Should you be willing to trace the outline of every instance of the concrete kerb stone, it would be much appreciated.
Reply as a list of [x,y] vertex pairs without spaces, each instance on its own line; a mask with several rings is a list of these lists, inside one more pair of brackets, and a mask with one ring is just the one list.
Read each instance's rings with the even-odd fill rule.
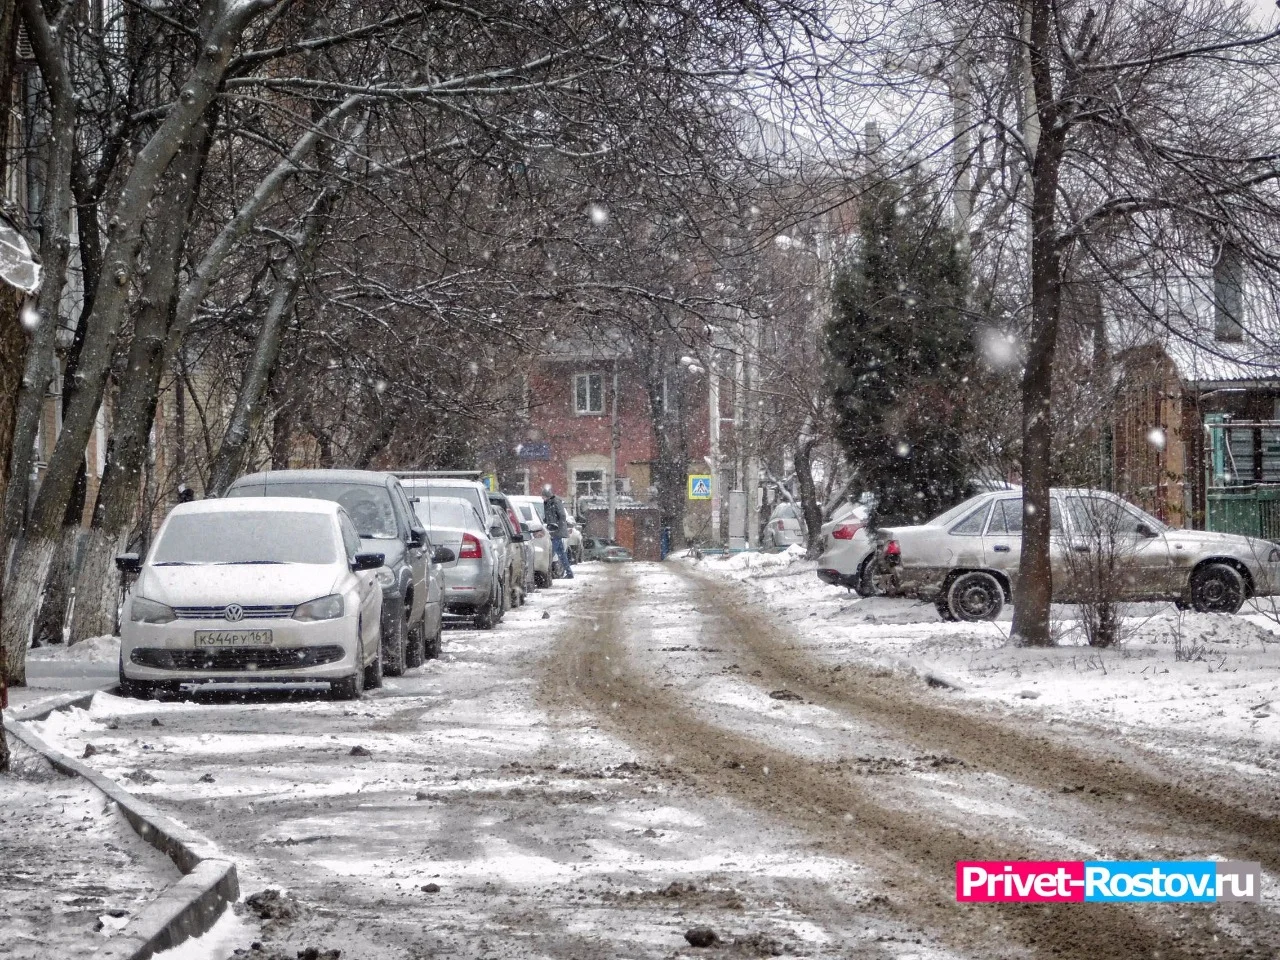
[[139,837],[169,857],[185,875],[142,909],[119,933],[106,942],[94,955],[105,960],[146,960],[155,954],[208,931],[227,907],[240,897],[236,864],[222,857],[214,844],[81,762],[61,752],[27,727],[27,723],[42,720],[57,711],[76,707],[87,708],[96,692],[56,696],[33,704],[3,721],[7,731],[44,757],[61,773],[84,778],[116,804]]

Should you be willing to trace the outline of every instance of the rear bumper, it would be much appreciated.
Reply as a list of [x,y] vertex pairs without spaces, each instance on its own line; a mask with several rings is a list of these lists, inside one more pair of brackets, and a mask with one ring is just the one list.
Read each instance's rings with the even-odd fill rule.
[[828,568],[820,568],[816,571],[818,577],[821,581],[830,585],[852,588],[857,586],[857,577],[852,575],[846,575],[837,570]]

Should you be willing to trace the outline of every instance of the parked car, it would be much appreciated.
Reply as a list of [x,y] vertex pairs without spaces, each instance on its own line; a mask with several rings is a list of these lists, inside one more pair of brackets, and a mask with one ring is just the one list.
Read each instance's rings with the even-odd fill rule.
[[594,561],[603,560],[608,548],[619,546],[614,539],[584,536],[582,548],[582,560],[587,561]]
[[805,535],[803,519],[800,505],[790,502],[782,502],[775,506],[765,526],[761,541],[763,547],[784,549],[792,545],[805,543]]
[[351,470],[288,470],[242,476],[233,483],[226,495],[231,498],[262,496],[303,497],[337,502],[345,508],[361,537],[363,552],[384,554],[384,565],[376,574],[383,591],[382,618],[382,662],[385,675],[395,676],[439,654],[442,640],[442,581],[438,565],[444,561],[442,554],[433,559],[426,533],[415,516],[403,487],[392,474]]
[[365,688],[381,685],[380,628],[383,594],[375,577],[385,560],[380,553],[365,552],[353,522],[339,505],[325,501],[272,497],[252,500],[230,499],[178,504],[164,522],[144,561],[132,553],[116,558],[121,572],[136,576],[123,604],[119,670],[121,692],[138,697],[178,693],[182,684],[230,683],[255,685],[328,683],[334,697],[357,699]]
[[[1104,549],[1116,589],[1109,596],[1124,601],[1169,601],[1201,612],[1234,613],[1252,596],[1275,594],[1280,587],[1280,547],[1269,541],[1228,534],[1170,528],[1113,493],[1083,489],[1051,490],[1051,560],[1055,602],[1086,602],[1088,579],[1080,573]],[[981,493],[924,525],[881,529],[876,535],[883,574],[876,576],[892,592],[934,601],[944,619],[974,621],[994,618],[1012,596],[1020,561],[1023,509],[1020,491]]]
[[470,501],[457,498],[432,496],[415,500],[413,508],[433,544],[446,547],[454,553],[454,559],[441,565],[443,581],[443,600],[445,613],[471,618],[478,629],[491,629],[498,623],[503,606],[502,585],[498,563],[499,557],[490,538],[488,529]]
[[633,560],[633,556],[630,551],[621,546],[614,544],[605,547],[602,556],[599,558],[604,562],[625,562]]
[[511,574],[508,584],[510,597],[509,605],[514,607],[523,605],[527,593],[534,589],[532,570],[534,562],[534,551],[530,536],[525,533],[518,512],[505,494],[490,491],[488,497],[491,505],[497,508],[506,519],[507,535],[512,546],[511,551],[513,561]]
[[508,498],[519,512],[522,522],[528,525],[533,535],[535,581],[538,587],[546,588],[552,585],[553,553],[550,536],[543,520],[543,502],[540,497],[516,495]]
[[870,562],[874,559],[876,542],[871,535],[867,523],[867,513],[864,507],[845,504],[821,529],[822,552],[818,561],[817,575],[823,582],[856,590],[863,595],[871,595],[875,590],[869,571]]
[[576,518],[570,513],[566,513],[569,530],[566,536],[566,548],[572,563],[581,562],[583,549],[583,534]]
[[410,497],[441,497],[460,498],[471,502],[477,512],[487,523],[489,503],[487,487],[481,482],[462,476],[457,477],[421,476],[405,475],[398,478]]

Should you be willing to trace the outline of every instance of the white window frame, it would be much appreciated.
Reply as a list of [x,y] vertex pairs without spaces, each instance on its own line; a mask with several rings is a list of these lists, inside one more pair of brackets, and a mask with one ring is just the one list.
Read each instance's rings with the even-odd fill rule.
[[[573,408],[576,415],[581,416],[592,416],[603,415],[605,411],[605,389],[603,373],[595,372],[576,373],[573,382]],[[592,378],[598,381],[598,396],[593,399],[598,399],[598,406],[592,404]],[[579,403],[580,395],[579,386],[586,382],[586,407]]]
[[[584,497],[600,497],[605,495],[606,489],[606,471],[599,468],[578,468],[573,471],[574,491],[575,502]],[[593,474],[597,476],[587,479],[580,479],[585,474]],[[589,487],[584,491],[581,485],[586,483]]]

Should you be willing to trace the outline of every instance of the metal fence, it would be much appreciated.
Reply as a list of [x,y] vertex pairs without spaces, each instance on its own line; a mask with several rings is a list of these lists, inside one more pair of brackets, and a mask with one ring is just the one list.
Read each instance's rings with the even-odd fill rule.
[[1280,484],[1256,484],[1258,485],[1213,488],[1206,491],[1206,530],[1239,534],[1280,541]]

